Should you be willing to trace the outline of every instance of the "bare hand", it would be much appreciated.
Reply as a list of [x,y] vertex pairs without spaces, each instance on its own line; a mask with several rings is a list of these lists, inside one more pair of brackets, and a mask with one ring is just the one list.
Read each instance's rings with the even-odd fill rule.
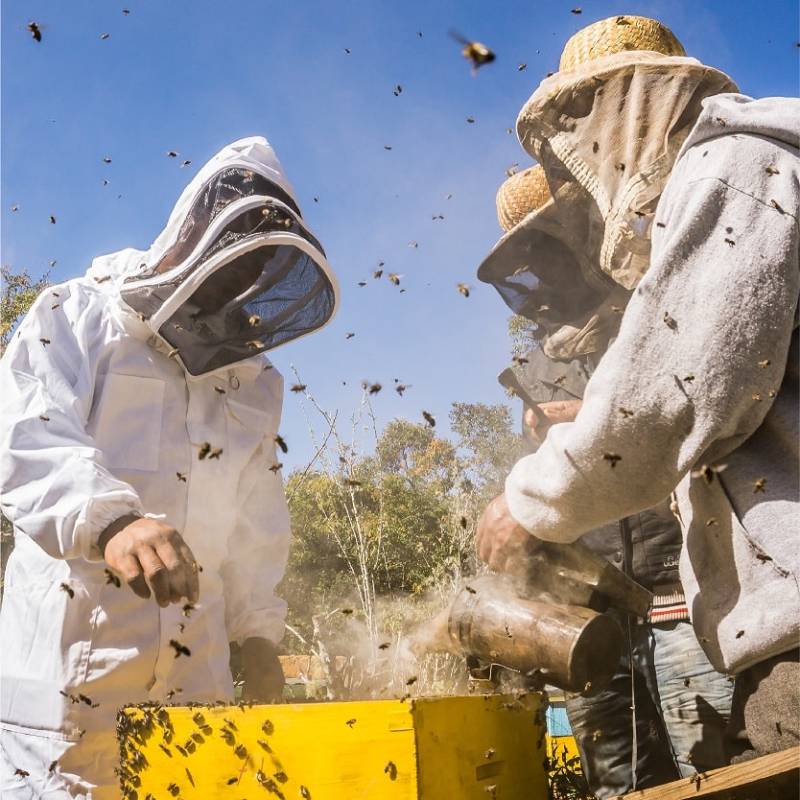
[[109,526],[100,536],[99,545],[108,566],[126,581],[135,594],[145,599],[151,597],[151,588],[159,607],[165,607],[171,603],[179,603],[184,598],[190,602],[195,603],[199,596],[198,566],[190,549],[177,531],[169,525],[151,518],[124,517]]
[[526,529],[521,526],[511,514],[504,494],[500,494],[487,506],[478,524],[476,541],[479,557],[494,570],[500,572],[519,573],[524,570],[527,561],[526,557],[536,540]]
[[285,682],[284,676],[275,645],[267,639],[253,637],[245,640],[241,649],[242,667],[244,679],[243,695],[243,700],[259,702],[271,702],[281,699]]
[[527,433],[536,443],[541,444],[544,440],[550,427],[556,424],[574,421],[582,406],[582,400],[551,401],[537,404],[538,413],[528,407],[524,413],[524,423]]

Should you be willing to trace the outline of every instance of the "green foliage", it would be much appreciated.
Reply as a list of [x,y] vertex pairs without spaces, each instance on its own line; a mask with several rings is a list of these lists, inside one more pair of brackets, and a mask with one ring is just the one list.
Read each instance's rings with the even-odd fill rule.
[[[380,432],[372,455],[356,456],[346,447],[336,469],[322,468],[307,475],[297,471],[288,477],[287,490],[294,534],[287,572],[279,591],[289,604],[289,624],[310,641],[314,617],[341,606],[354,607],[375,626],[375,598],[393,599],[403,594],[424,606],[432,594],[443,597],[463,574],[473,574],[476,568],[473,542],[474,526],[486,502],[494,496],[519,450],[519,437],[512,432],[510,411],[504,406],[454,403],[450,418],[457,443],[438,436],[429,426],[395,419]],[[394,613],[404,604],[393,604]],[[388,620],[380,620],[384,630]]]
[[0,270],[0,277],[2,281],[2,290],[0,294],[0,356],[3,353],[17,324],[27,312],[41,291],[49,285],[46,275],[33,282],[26,270],[15,274],[8,266],[2,266]]
[[511,356],[523,356],[528,352],[536,345],[538,340],[536,324],[530,320],[522,316],[514,314],[508,318],[508,332],[511,343]]

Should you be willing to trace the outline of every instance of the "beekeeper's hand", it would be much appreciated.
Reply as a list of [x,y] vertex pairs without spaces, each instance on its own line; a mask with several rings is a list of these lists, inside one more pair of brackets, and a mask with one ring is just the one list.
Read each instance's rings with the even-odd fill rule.
[[252,637],[245,640],[241,648],[242,669],[244,680],[244,684],[242,696],[244,700],[256,702],[269,702],[281,699],[285,681],[276,646],[268,639]]
[[501,494],[487,506],[478,524],[476,541],[479,557],[497,572],[521,573],[525,568],[530,550],[536,541],[534,537],[518,523],[511,513],[506,502],[505,495]]
[[537,445],[543,442],[550,427],[556,424],[574,421],[582,405],[581,399],[561,401],[550,401],[536,404],[536,409],[527,408],[523,417],[526,435]]
[[176,529],[165,523],[155,519],[126,516],[109,525],[99,537],[98,544],[109,567],[124,580],[137,595],[146,599],[153,593],[159,606],[165,607],[171,603],[179,603],[184,598],[190,602],[196,602],[199,596],[198,565],[190,549]]

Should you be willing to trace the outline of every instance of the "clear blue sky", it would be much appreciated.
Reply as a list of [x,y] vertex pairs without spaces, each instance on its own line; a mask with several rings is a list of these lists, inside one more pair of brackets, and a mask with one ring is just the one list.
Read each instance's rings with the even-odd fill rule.
[[[346,2],[174,0],[2,0],[2,263],[39,275],[57,258],[51,277],[55,282],[82,274],[93,256],[127,246],[148,247],[192,171],[228,141],[261,133],[272,142],[300,196],[302,211],[325,246],[342,284],[342,307],[336,320],[323,332],[273,352],[274,361],[290,381],[289,365],[294,363],[322,403],[346,416],[357,405],[362,378],[385,386],[375,402],[381,424],[396,416],[419,420],[422,408],[434,413],[443,428],[451,401],[505,402],[494,376],[507,363],[506,310],[492,289],[478,284],[473,274],[498,235],[493,196],[509,165],[530,163],[509,129],[520,107],[546,73],[555,69],[563,42],[580,27],[620,12],[653,16],[668,24],[692,55],[729,73],[750,96],[797,95],[798,13],[796,1],[683,0],[613,3],[602,0],[459,2],[352,0]],[[313,452],[297,396],[287,393],[282,430],[290,445],[287,467],[300,464]],[[492,47],[498,59],[474,76],[447,32],[453,28]],[[370,275],[380,260],[402,277],[405,292]],[[43,42],[35,43],[24,27],[32,19],[42,24]],[[391,390],[395,376],[413,387],[401,398]],[[457,293],[458,281],[473,285],[469,300]],[[569,13],[579,3],[583,14]]]

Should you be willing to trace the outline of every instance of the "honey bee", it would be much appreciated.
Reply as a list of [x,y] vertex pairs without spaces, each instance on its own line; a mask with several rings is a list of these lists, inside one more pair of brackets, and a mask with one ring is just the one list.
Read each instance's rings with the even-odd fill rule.
[[351,332],[347,332],[349,333],[346,333],[346,341],[355,337],[355,333]]
[[614,453],[608,452],[603,454],[603,459],[607,461],[612,469],[615,468],[616,464],[621,460],[621,456]]
[[62,582],[60,585],[60,589],[68,595],[70,599],[74,599],[75,595],[74,589],[66,582]]
[[288,447],[285,440],[280,434],[275,434],[275,442],[280,448],[284,454],[288,453]]
[[108,33],[102,33],[99,38],[104,41],[110,38],[110,34]]
[[268,468],[270,469],[269,470],[275,474],[282,469],[283,465],[281,462],[277,462]]
[[400,383],[399,383],[395,386],[395,390],[398,394],[398,395],[402,397],[404,393],[409,387],[410,386]]
[[56,224],[56,218],[54,215],[50,215],[49,218],[50,223],[52,224]]
[[450,35],[453,39],[463,45],[461,53],[472,64],[471,74],[474,76],[479,68],[494,61],[497,58],[494,52],[481,42],[469,40],[456,32],[451,30]]
[[106,584],[113,584],[115,587],[120,588],[121,584],[120,578],[109,569],[107,567],[104,571],[106,576]]
[[299,393],[304,392],[307,388],[305,384],[293,384],[290,389],[291,391],[295,393]]
[[399,286],[402,275],[394,273],[389,273],[388,278],[391,283],[396,286]]
[[173,649],[175,654],[176,659],[182,655],[187,656],[191,656],[191,652],[189,648],[172,638],[169,643]]
[[208,455],[211,451],[211,444],[208,442],[204,442],[200,447],[198,454],[198,460],[204,460]]
[[460,294],[462,294],[465,298],[469,298],[470,294],[470,288],[467,284],[463,283],[458,283],[457,288]]
[[434,428],[436,424],[435,418],[430,412],[423,410],[422,415],[426,423],[432,428]]
[[27,24],[26,28],[31,34],[33,39],[37,42],[41,42],[42,38],[41,25],[34,21],[32,21]]

